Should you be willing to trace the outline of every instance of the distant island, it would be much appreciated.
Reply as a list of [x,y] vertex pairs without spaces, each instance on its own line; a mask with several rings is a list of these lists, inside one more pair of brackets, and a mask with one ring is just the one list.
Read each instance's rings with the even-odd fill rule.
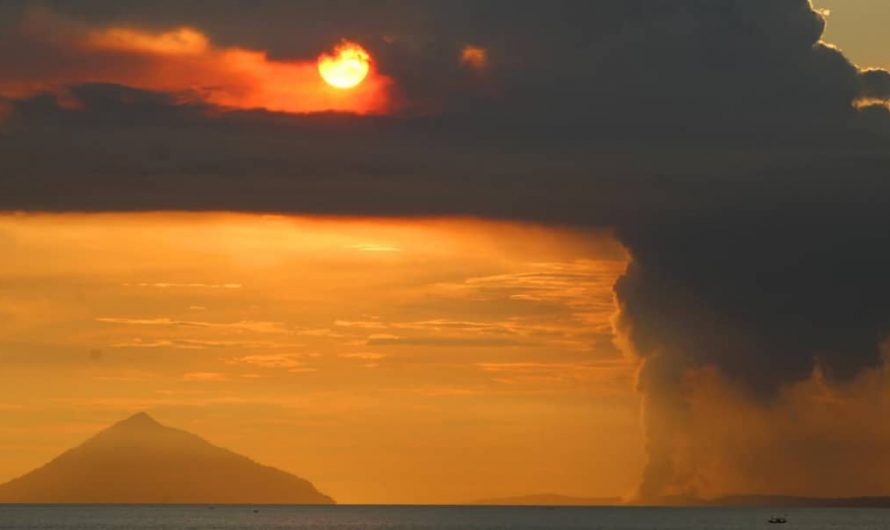
[[321,493],[308,481],[278,469],[261,465],[243,456],[216,446],[193,434],[162,425],[144,412],[120,422],[97,434],[79,446],[65,452],[47,464],[5,484],[0,485],[0,503],[189,504],[334,504],[334,499]]
[[709,499],[683,496],[665,497],[644,501],[630,501],[617,497],[575,497],[556,494],[537,494],[531,495],[485,499],[473,501],[467,504],[489,506],[672,506],[679,507],[690,506],[739,507],[829,507],[890,508],[890,497],[878,497],[824,498],[775,495],[738,495],[718,497]]
[[878,508],[890,508],[890,497],[884,496],[864,497],[827,498],[777,495],[735,495],[708,499],[687,498],[681,497],[664,499],[660,504],[665,505],[689,505],[737,507],[808,507],[865,508],[869,507]]
[[623,505],[627,503],[619,497],[575,497],[556,494],[537,494],[531,495],[482,499],[468,503],[472,505],[493,506],[608,506]]

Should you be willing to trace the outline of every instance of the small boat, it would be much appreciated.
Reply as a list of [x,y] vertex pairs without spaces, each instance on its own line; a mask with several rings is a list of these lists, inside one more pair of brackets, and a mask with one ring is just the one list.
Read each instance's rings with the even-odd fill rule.
[[768,523],[773,524],[785,524],[787,523],[787,519],[783,517],[773,517],[768,520]]

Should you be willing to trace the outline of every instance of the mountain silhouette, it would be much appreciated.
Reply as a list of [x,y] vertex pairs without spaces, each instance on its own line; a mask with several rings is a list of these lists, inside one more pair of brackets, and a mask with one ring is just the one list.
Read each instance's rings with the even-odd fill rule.
[[97,434],[79,446],[65,452],[47,464],[5,484],[0,485],[0,503],[89,503],[136,504],[333,504],[333,499],[319,492],[310,482],[280,470],[259,464],[243,456],[216,446],[193,434],[162,425],[145,413],[140,413],[116,424]]

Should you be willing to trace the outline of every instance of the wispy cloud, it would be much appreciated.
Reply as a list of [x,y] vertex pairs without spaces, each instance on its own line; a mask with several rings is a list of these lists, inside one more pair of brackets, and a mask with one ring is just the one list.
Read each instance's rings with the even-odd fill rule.
[[366,343],[369,346],[420,346],[443,347],[503,347],[516,346],[525,344],[523,341],[514,339],[491,337],[427,336],[402,337],[390,335],[374,336],[369,337]]
[[344,338],[344,335],[329,328],[305,328],[293,330],[293,334],[306,337],[316,337],[334,339]]
[[614,311],[611,287],[627,266],[624,260],[577,260],[569,262],[546,262],[529,264],[529,270],[500,274],[467,278],[464,282],[440,284],[442,291],[474,298],[495,298],[519,301],[542,302],[563,305],[574,310],[582,310],[586,312],[593,310]]
[[379,321],[369,320],[358,321],[336,320],[335,322],[335,326],[339,327],[369,329],[384,329],[388,327],[385,323]]
[[636,369],[636,364],[624,358],[615,358],[593,361],[570,363],[526,362],[490,362],[476,363],[476,367],[495,376],[494,382],[508,384],[529,384],[552,383],[567,381],[611,380],[629,383]]
[[225,329],[258,333],[291,333],[281,322],[257,321],[217,322],[185,320],[178,320],[164,317],[158,318],[131,318],[109,317],[101,317],[94,320],[98,322],[108,324],[139,326],[158,326],[204,328]]
[[229,364],[243,364],[263,368],[282,368],[291,369],[304,366],[300,359],[305,355],[292,353],[290,354],[256,354],[243,356],[229,359]]
[[513,321],[506,321],[492,322],[456,320],[442,318],[422,321],[394,323],[392,327],[402,329],[457,332],[485,333],[496,334],[516,334],[522,327],[519,322]]
[[227,375],[219,372],[190,372],[182,375],[183,381],[200,382],[221,382],[228,381]]
[[458,386],[434,385],[421,386],[406,388],[398,388],[390,389],[391,392],[400,394],[405,393],[415,394],[427,397],[452,397],[475,396],[483,393],[484,391],[478,388]]
[[387,357],[386,354],[370,352],[362,352],[358,353],[350,353],[340,354],[339,357],[347,359],[353,359],[367,361],[374,361],[381,360]]
[[222,284],[204,283],[186,283],[164,282],[147,283],[144,282],[140,283],[124,283],[123,286],[128,287],[153,288],[164,289],[174,289],[178,288],[187,289],[242,289],[243,285],[239,283],[226,283]]
[[401,248],[385,244],[365,243],[363,244],[359,244],[347,245],[345,248],[366,252],[387,253],[401,252]]
[[250,343],[239,342],[235,341],[180,339],[146,339],[136,338],[131,340],[119,342],[111,345],[114,348],[149,348],[195,349],[194,350],[219,348],[242,347],[250,345]]

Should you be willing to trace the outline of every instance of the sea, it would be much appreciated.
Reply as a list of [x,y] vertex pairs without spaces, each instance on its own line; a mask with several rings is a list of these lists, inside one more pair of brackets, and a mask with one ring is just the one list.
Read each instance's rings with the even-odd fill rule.
[[[507,507],[343,506],[144,506],[0,505],[0,529],[45,530],[209,530],[213,529],[398,530],[483,530],[580,529],[603,530],[740,530],[760,529],[781,530],[890,530],[890,509],[800,509],[594,507]],[[774,517],[784,517],[788,522],[780,525],[767,522]]]

